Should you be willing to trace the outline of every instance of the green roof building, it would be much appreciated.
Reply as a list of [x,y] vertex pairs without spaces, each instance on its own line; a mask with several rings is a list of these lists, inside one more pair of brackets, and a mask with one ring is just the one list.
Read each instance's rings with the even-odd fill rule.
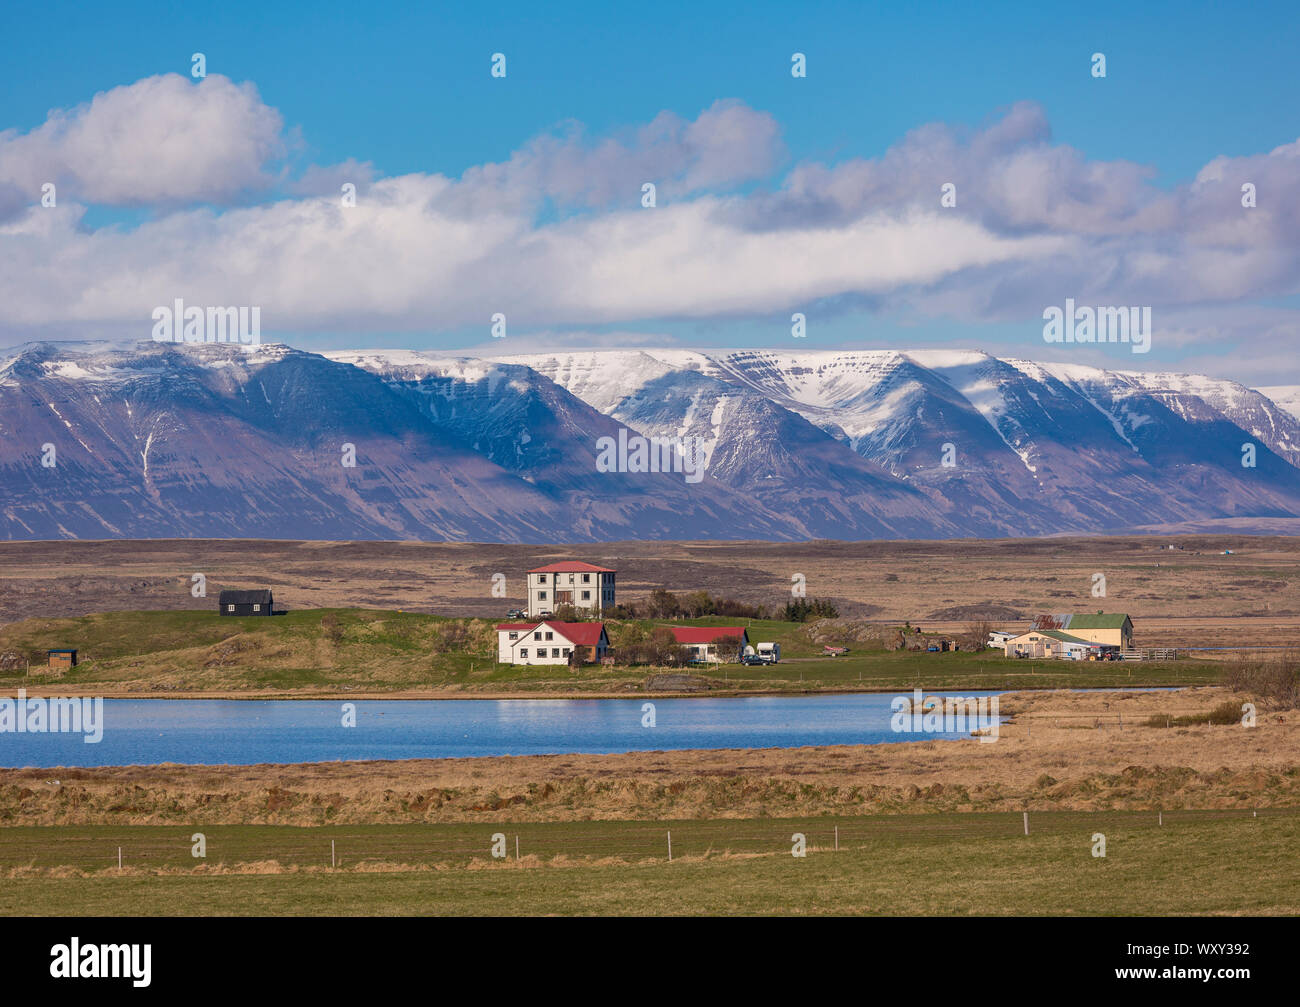
[[1127,651],[1133,649],[1133,626],[1131,618],[1127,614],[1099,612],[1095,614],[1066,614],[1039,616],[1035,619],[1034,629],[1041,632],[1060,631],[1082,640]]

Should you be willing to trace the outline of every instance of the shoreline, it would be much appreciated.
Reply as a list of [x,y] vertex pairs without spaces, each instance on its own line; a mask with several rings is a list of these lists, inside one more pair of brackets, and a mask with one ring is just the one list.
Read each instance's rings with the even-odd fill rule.
[[212,766],[165,763],[132,766],[0,768],[0,819],[5,826],[77,824],[164,825],[224,824],[347,825],[422,822],[580,821],[597,818],[634,819],[760,817],[936,811],[1111,810],[1146,808],[1171,810],[1300,807],[1300,711],[1261,709],[1258,726],[1248,732],[1238,725],[1148,726],[1152,716],[1206,713],[1234,694],[1217,686],[1172,695],[1152,692],[1098,693],[1034,692],[1008,696],[997,743],[968,738],[834,746],[654,750],[605,754],[538,754]]
[[[22,685],[12,690],[23,689],[29,698],[81,698],[161,700],[254,701],[397,700],[401,701],[602,700],[729,698],[773,698],[777,697],[906,694],[919,686],[844,688],[748,690],[726,689],[603,692],[587,690],[569,692],[527,691],[404,690],[388,692],[369,690],[306,690],[287,692],[283,690],[242,691],[200,690],[191,691],[149,690],[144,691],[65,689],[43,686],[33,687]],[[1002,694],[1022,692],[1090,692],[1171,691],[1215,687],[1204,683],[1136,683],[1122,686],[1104,686],[1018,685],[1001,688],[919,687],[925,692]],[[0,697],[9,696],[8,692],[0,691]]]

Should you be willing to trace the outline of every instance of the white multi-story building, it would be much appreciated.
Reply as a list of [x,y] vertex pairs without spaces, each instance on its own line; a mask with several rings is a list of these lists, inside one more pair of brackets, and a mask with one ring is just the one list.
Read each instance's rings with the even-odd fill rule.
[[616,571],[579,561],[567,561],[552,564],[528,571],[528,614],[530,618],[540,618],[553,613],[562,606],[570,605],[579,611],[588,610],[594,613],[600,613],[616,604]]

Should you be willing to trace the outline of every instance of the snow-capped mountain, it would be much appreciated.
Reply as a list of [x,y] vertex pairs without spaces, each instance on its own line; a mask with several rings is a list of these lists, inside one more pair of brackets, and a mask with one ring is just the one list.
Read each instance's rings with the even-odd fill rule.
[[[975,351],[773,351],[594,350],[479,358],[408,351],[305,352],[274,344],[252,347],[144,343],[130,349],[42,342],[0,356],[0,527],[5,538],[126,537],[412,538],[532,542],[669,538],[932,538],[1096,532],[1223,519],[1271,521],[1300,515],[1300,395],[1289,385],[1272,395],[1225,380],[1002,359]],[[601,464],[603,447],[629,437],[692,441],[703,452],[701,477]]]
[[1256,390],[1268,399],[1288,412],[1293,416],[1300,419],[1300,385],[1281,385],[1277,386],[1262,386]]
[[[666,383],[698,383],[701,377],[762,397],[780,409],[800,416],[904,483],[917,486],[968,532],[981,535],[1097,531],[1218,517],[1294,515],[1299,485],[1300,420],[1261,393],[1234,382],[1193,375],[1147,374],[999,358],[977,351],[618,351],[519,355],[499,358],[533,368],[631,427],[644,422],[644,398],[661,396]],[[1243,466],[1243,444],[1253,444],[1253,466]]]

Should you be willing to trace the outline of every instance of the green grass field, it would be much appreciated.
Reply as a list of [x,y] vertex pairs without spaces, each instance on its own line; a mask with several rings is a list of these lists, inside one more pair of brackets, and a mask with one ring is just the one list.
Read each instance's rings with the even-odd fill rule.
[[[0,672],[0,689],[58,682],[61,689],[89,690],[99,685],[154,692],[275,690],[285,692],[363,690],[394,692],[427,689],[522,693],[635,692],[656,669],[644,667],[497,666],[493,620],[457,620],[423,614],[364,609],[298,611],[272,618],[223,618],[210,611],[113,612],[68,619],[31,619],[0,628],[0,650],[39,657],[49,647],[77,647],[82,663],[60,677],[16,671]],[[1084,663],[1006,659],[995,652],[963,653],[889,652],[874,644],[854,645],[850,654],[827,659],[803,624],[752,620],[701,619],[685,625],[746,625],[751,641],[770,640],[781,643],[784,659],[780,665],[759,667],[731,665],[689,669],[714,680],[716,688],[740,691],[892,690],[914,687],[981,689],[1213,684],[1220,679],[1220,666],[1210,661]],[[609,623],[613,645],[648,634],[654,622]]]
[[[1107,915],[1294,914],[1300,910],[1300,872],[1293,853],[1300,845],[1300,814],[1293,811],[1165,813],[1162,826],[1150,812],[1033,812],[1026,838],[1020,814],[935,814],[789,820],[724,820],[296,828],[268,826],[191,828],[121,827],[12,828],[0,830],[0,915],[138,915],[697,914]],[[207,865],[277,862],[282,873],[143,873],[192,869],[191,836],[197,830],[208,837]],[[505,834],[508,859],[494,862],[489,853],[493,832]],[[40,876],[37,869],[70,867],[90,872],[89,876]],[[807,836],[807,857],[795,858],[790,852],[794,832]],[[1106,835],[1106,857],[1093,857],[1096,832]],[[672,831],[674,862],[667,862],[667,832]],[[116,872],[116,848],[121,845],[125,872]],[[340,867],[329,869],[332,839]],[[524,861],[513,861],[516,835]]]

